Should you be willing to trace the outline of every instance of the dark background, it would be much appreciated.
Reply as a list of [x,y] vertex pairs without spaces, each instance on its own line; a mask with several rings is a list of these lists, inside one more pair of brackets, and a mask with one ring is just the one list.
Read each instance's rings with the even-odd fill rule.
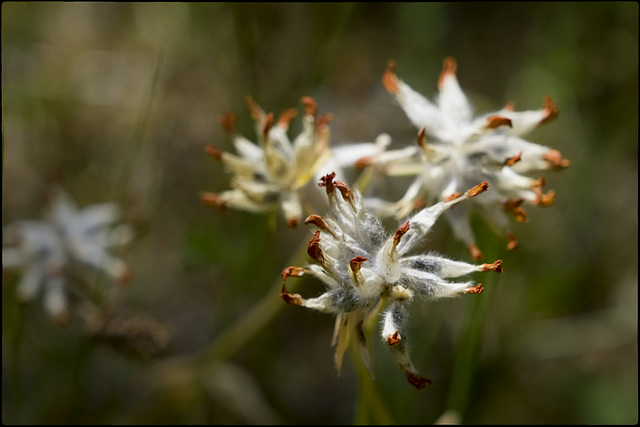
[[[3,315],[2,414],[4,423],[435,423],[444,414],[464,423],[509,424],[632,424],[638,421],[637,292],[638,6],[637,2],[521,3],[340,3],[307,4],[69,3],[3,2],[2,21],[3,226],[23,218],[40,219],[44,211],[43,195],[52,180],[61,183],[82,206],[110,200],[119,202],[138,236],[120,255],[134,270],[133,281],[109,300],[145,313],[171,327],[174,339],[162,358],[150,361],[131,359],[85,336],[82,322],[74,317],[65,328],[51,322],[39,301],[23,306],[14,299],[18,274],[3,273]],[[514,253],[478,219],[473,224],[487,259],[504,259],[503,275],[473,277],[486,285],[483,295],[431,303],[414,302],[410,321],[411,355],[418,369],[435,382],[420,392],[406,382],[377,337],[377,325],[370,329],[375,383],[360,375],[360,361],[347,355],[340,378],[333,369],[332,316],[284,305],[277,296],[279,274],[311,232],[306,228],[288,229],[280,218],[235,211],[223,213],[200,204],[199,192],[228,189],[228,175],[203,150],[209,142],[226,151],[234,151],[217,118],[227,110],[238,114],[238,131],[256,141],[243,97],[251,94],[268,112],[300,107],[299,98],[308,94],[318,101],[320,113],[333,112],[331,145],[372,140],[381,132],[389,133],[398,147],[415,140],[415,130],[379,81],[389,59],[396,60],[398,77],[431,99],[437,92],[437,80],[445,56],[457,58],[459,82],[481,115],[514,101],[517,110],[540,109],[547,94],[560,106],[559,118],[526,136],[527,140],[559,149],[571,162],[569,169],[544,176],[557,194],[554,206],[528,210],[529,223],[514,225],[521,245]],[[445,222],[437,223],[428,247],[454,258],[469,260],[463,245],[454,240]],[[249,316],[258,301],[276,309],[255,316],[264,327],[235,348],[232,339],[251,326],[227,330]],[[214,346],[218,355],[198,365],[180,358]],[[298,291],[311,297],[323,289],[316,281],[300,279]],[[290,137],[299,132],[299,116],[293,120]]]

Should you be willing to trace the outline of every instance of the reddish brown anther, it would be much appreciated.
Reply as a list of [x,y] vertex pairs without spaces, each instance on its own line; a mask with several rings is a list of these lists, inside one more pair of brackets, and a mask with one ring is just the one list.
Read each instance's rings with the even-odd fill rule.
[[293,266],[289,266],[284,269],[281,274],[284,282],[287,278],[292,276],[299,277],[303,276],[304,274],[304,269],[300,267]]
[[405,369],[403,369],[406,377],[409,383],[419,390],[431,384],[433,382],[428,378],[422,377],[416,374]]
[[480,267],[480,271],[484,272],[493,271],[500,273],[503,271],[502,266],[502,260],[498,260],[493,263],[489,264],[482,264]]
[[362,256],[355,256],[350,262],[350,266],[351,270],[355,273],[359,271],[363,262],[368,260],[369,259]]
[[542,125],[554,119],[558,116],[559,109],[553,100],[549,96],[545,96],[544,102],[545,102],[543,111],[547,114],[537,125]]
[[349,187],[346,183],[342,181],[337,180],[333,182],[333,184],[341,193],[344,200],[347,201],[351,203],[352,199],[353,199],[353,195]]
[[219,120],[219,123],[222,125],[226,132],[230,134],[235,134],[235,129],[236,121],[237,117],[233,114],[228,112],[222,115]]
[[327,125],[333,120],[334,116],[332,113],[328,113],[317,118],[317,126],[319,130],[322,127]]
[[326,187],[326,191],[328,195],[332,194],[334,191],[334,187],[333,180],[335,176],[335,172],[326,175],[320,178],[320,183],[319,181],[318,186],[322,187]]
[[481,283],[478,283],[476,286],[467,288],[465,291],[466,294],[481,294],[484,289]]
[[120,287],[125,287],[129,285],[133,276],[133,273],[130,267],[127,266],[122,272],[116,279],[116,285]]
[[507,248],[508,250],[512,250],[516,249],[519,243],[514,233],[512,232],[508,232],[506,236],[508,241]]
[[375,156],[367,156],[359,159],[355,162],[354,166],[357,170],[361,170],[363,169],[372,162],[375,158]]
[[413,203],[413,209],[416,210],[420,210],[426,206],[426,200],[423,198],[417,198]]
[[211,145],[209,145],[205,147],[205,152],[213,158],[217,160],[221,160],[222,158],[223,152],[217,149]]
[[324,231],[328,231],[328,228],[326,223],[322,217],[314,214],[307,217],[304,222],[305,225],[312,224],[313,224],[320,229]]
[[295,228],[298,226],[299,220],[296,218],[289,218],[287,221],[287,226],[291,228]]
[[503,109],[507,111],[514,111],[515,109],[515,103],[509,100]]
[[262,132],[263,137],[266,141],[268,137],[269,132],[271,129],[273,125],[274,121],[274,117],[273,113],[269,113],[266,117]]
[[284,284],[282,285],[280,297],[287,303],[293,305],[303,306],[304,304],[304,299],[298,294],[292,294],[288,293]]
[[399,87],[397,77],[395,71],[395,61],[390,60],[387,65],[385,72],[382,78],[382,82],[384,86],[390,93],[397,94],[399,91]]
[[445,199],[444,201],[447,202],[454,200],[461,196],[462,196],[462,194],[458,192],[455,192]]
[[320,239],[319,234],[320,236],[320,231],[316,231],[313,237],[310,241],[308,245],[307,252],[310,257],[319,263],[323,263],[324,258],[323,253],[319,245]]
[[521,206],[525,199],[521,198],[519,199],[508,199],[503,205],[504,209],[508,212],[514,215],[515,219],[520,222],[527,222],[527,218],[526,213]]
[[468,197],[474,197],[489,189],[489,187],[488,182],[485,181],[475,186],[469,190],[467,192]]
[[297,115],[297,110],[292,108],[285,111],[281,113],[276,124],[280,127],[286,130],[289,126],[290,121]]
[[544,207],[552,205],[555,199],[555,191],[553,190],[548,190],[550,191],[545,194],[543,194],[540,190],[539,194],[537,191],[537,198],[532,202],[535,204],[539,206]]
[[315,116],[317,112],[317,103],[314,98],[313,98],[309,96],[304,96],[301,98],[301,102],[305,111],[305,115]]
[[419,146],[423,149],[427,148],[426,147],[426,128],[424,125],[419,131],[417,137]]
[[479,249],[476,244],[472,243],[471,243],[467,245],[467,248],[471,255],[474,260],[477,261],[481,260],[483,258],[483,254],[482,253]]
[[495,115],[488,118],[487,121],[486,127],[490,129],[495,129],[501,126],[507,126],[512,127],[512,123],[511,119]]
[[258,105],[253,99],[251,96],[246,96],[246,98],[245,99],[252,118],[254,120],[259,120],[261,116],[265,115],[264,114],[262,110]]
[[393,335],[387,337],[387,342],[389,346],[394,346],[400,343],[401,339],[402,339],[400,335],[399,336],[399,331],[395,331]]
[[551,150],[541,156],[541,157],[549,163],[549,168],[553,170],[560,170],[565,168],[569,166],[570,162],[568,159],[563,159],[561,153],[557,150]]
[[535,180],[531,183],[531,188],[533,189],[537,188],[541,188],[546,185],[546,179],[545,181],[544,177],[540,177],[539,179]]
[[442,89],[444,84],[445,79],[449,76],[455,76],[457,68],[457,64],[455,60],[451,57],[446,57],[443,62],[443,69],[440,75],[438,84],[440,89]]
[[516,163],[521,160],[522,152],[521,150],[517,155],[514,156],[509,158],[504,162],[504,166],[512,166]]
[[224,202],[218,194],[210,192],[202,192],[200,196],[203,203],[209,206],[218,207],[222,211],[226,211],[226,202]]
[[409,221],[406,221],[404,224],[397,229],[394,235],[393,242],[394,247],[398,245],[399,244],[402,237],[402,236],[408,232],[410,227],[409,225]]
[[316,123],[316,131],[318,134],[322,134],[326,132],[328,132],[329,126],[328,128],[329,123],[333,120],[334,116],[332,113],[328,113],[324,115],[317,118]]
[[541,178],[533,182],[531,186],[532,190],[536,193],[536,199],[532,201],[532,203],[542,207],[548,206],[554,203],[555,195],[555,191],[551,190],[546,194],[543,195],[542,188],[545,184],[545,180],[541,176]]

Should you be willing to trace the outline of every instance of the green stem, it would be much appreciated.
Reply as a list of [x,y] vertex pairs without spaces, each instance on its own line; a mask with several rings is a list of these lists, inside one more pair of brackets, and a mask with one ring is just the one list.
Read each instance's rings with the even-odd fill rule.
[[71,369],[69,380],[70,382],[68,400],[69,401],[67,418],[69,424],[77,424],[82,423],[84,419],[91,418],[90,414],[87,413],[85,409],[87,406],[87,396],[82,385],[82,380],[85,376],[87,369],[87,365],[91,359],[91,356],[93,352],[94,346],[88,339],[82,338],[75,353],[76,358]]
[[140,154],[144,137],[149,121],[156,91],[164,55],[161,51],[157,57],[155,66],[152,75],[148,93],[145,101],[140,112],[140,118],[137,120],[130,146],[131,148],[123,163],[118,184],[116,187],[117,196],[122,197],[123,191],[127,183],[131,182],[131,177],[137,160]]
[[463,422],[469,403],[477,357],[480,352],[482,338],[483,322],[489,306],[493,290],[491,284],[496,282],[495,276],[492,277],[488,277],[485,283],[489,285],[482,295],[478,295],[467,315],[467,319],[465,322],[466,327],[460,336],[460,340],[455,356],[448,398],[447,409],[450,412],[456,413]]
[[[354,424],[361,425],[369,424],[388,425],[393,424],[393,420],[381,395],[375,381],[362,361],[359,352],[353,344],[349,346],[353,362],[356,367],[359,380],[359,394],[356,411],[354,419]],[[381,311],[379,306],[368,318],[365,322],[366,335],[371,336],[371,331],[377,327],[377,316],[373,314]]]
[[385,425],[389,425],[393,424],[392,418],[378,390],[377,385],[357,355],[354,359],[357,367],[357,371],[359,379],[359,395],[354,422],[355,425],[366,425],[370,424]]

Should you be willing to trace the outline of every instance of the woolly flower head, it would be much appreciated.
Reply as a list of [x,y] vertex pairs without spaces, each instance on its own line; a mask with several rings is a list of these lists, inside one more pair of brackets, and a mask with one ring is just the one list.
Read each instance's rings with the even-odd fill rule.
[[17,287],[18,298],[26,302],[33,299],[41,287],[43,288],[45,308],[54,319],[64,322],[68,316],[68,304],[65,289],[66,283],[65,274],[76,265],[85,265],[104,272],[118,283],[125,283],[130,278],[130,271],[125,263],[108,252],[111,247],[127,243],[131,240],[133,234],[131,228],[124,224],[111,227],[121,214],[114,203],[95,204],[79,210],[73,200],[62,189],[56,188],[51,192],[51,206],[45,221],[23,220],[5,227],[3,234],[3,268],[23,268],[24,272]]
[[481,285],[470,282],[451,282],[446,280],[479,271],[501,271],[501,260],[490,264],[474,265],[449,259],[432,254],[409,255],[423,239],[438,217],[452,206],[485,191],[488,185],[483,183],[456,197],[421,210],[390,235],[385,230],[381,222],[363,208],[362,197],[357,190],[352,191],[344,182],[334,181],[335,173],[322,177],[320,185],[325,187],[330,207],[330,217],[310,216],[304,222],[318,228],[308,246],[308,255],[318,263],[305,267],[288,267],[282,272],[283,279],[310,274],[320,279],[326,285],[326,292],[319,297],[306,299],[297,294],[288,293],[283,283],[281,297],[288,303],[336,315],[333,344],[336,348],[335,361],[338,371],[351,335],[355,336],[363,363],[370,369],[364,329],[364,323],[368,316],[378,310],[382,303],[386,302],[381,321],[381,334],[396,362],[410,383],[419,389],[429,384],[430,380],[419,375],[409,357],[407,343],[406,325],[409,304],[416,298],[429,300],[469,293],[480,293],[483,289]]
[[[379,214],[404,218],[426,197],[428,202],[445,199],[481,181],[488,182],[493,191],[473,200],[473,204],[491,225],[509,239],[508,249],[518,246],[506,212],[513,214],[518,221],[525,222],[527,218],[521,204],[525,202],[539,206],[549,206],[554,200],[554,191],[543,194],[544,179],[536,175],[543,170],[561,170],[570,164],[557,150],[523,140],[521,136],[557,117],[558,109],[550,97],[546,97],[543,108],[533,111],[515,112],[511,104],[498,111],[474,118],[471,105],[459,85],[456,76],[456,61],[446,57],[439,81],[439,96],[434,104],[396,77],[394,62],[390,62],[382,80],[388,91],[393,94],[411,122],[419,129],[417,145],[400,150],[389,151],[361,160],[359,166],[365,165],[394,174],[418,174],[400,201],[394,204],[377,203],[381,208]],[[466,244],[475,259],[481,259],[482,255],[476,244],[470,225],[468,207],[462,206],[446,214],[456,236]]]
[[258,145],[235,133],[236,116],[226,113],[221,119],[221,123],[231,136],[238,155],[219,151],[212,146],[207,147],[208,154],[221,161],[227,171],[232,175],[231,182],[232,189],[219,194],[207,192],[202,194],[202,200],[207,204],[224,209],[228,207],[253,212],[268,212],[280,209],[289,227],[297,227],[303,213],[303,203],[300,190],[308,183],[322,164],[330,158],[329,143],[329,125],[332,115],[317,116],[317,104],[312,97],[303,97],[301,101],[305,110],[302,132],[291,142],[287,134],[290,121],[297,113],[294,109],[286,110],[275,122],[273,113],[267,114],[248,96],[247,102],[255,127],[258,138]]

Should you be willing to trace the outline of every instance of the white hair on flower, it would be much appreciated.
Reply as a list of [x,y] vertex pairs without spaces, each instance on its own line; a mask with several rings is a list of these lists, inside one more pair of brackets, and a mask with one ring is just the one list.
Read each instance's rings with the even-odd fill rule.
[[284,280],[291,276],[299,277],[309,273],[323,281],[327,291],[318,297],[306,299],[297,294],[288,293],[283,283],[281,297],[288,303],[336,315],[333,344],[336,348],[335,363],[338,370],[352,334],[356,337],[361,357],[366,367],[371,370],[363,326],[365,319],[379,308],[382,302],[387,301],[382,315],[381,330],[383,340],[387,343],[396,362],[410,383],[419,389],[429,384],[430,380],[419,375],[408,355],[406,324],[409,304],[415,297],[429,300],[469,293],[481,293],[482,285],[471,282],[451,282],[447,280],[474,272],[501,271],[502,260],[490,264],[474,265],[431,254],[409,255],[423,239],[439,216],[453,206],[487,190],[487,183],[482,183],[453,199],[440,202],[417,213],[390,235],[385,230],[380,220],[363,208],[361,193],[351,189],[344,182],[334,181],[335,173],[323,177],[319,185],[325,187],[330,207],[329,218],[311,214],[304,222],[317,228],[308,246],[308,254],[317,263],[304,268],[292,266],[284,269],[282,275]]
[[[559,170],[568,166],[569,162],[556,150],[520,139],[522,135],[555,118],[559,112],[556,105],[547,95],[543,108],[535,111],[515,112],[511,103],[496,112],[474,118],[471,105],[459,85],[456,76],[456,61],[446,57],[439,81],[439,96],[434,104],[396,77],[394,61],[390,61],[382,79],[384,86],[395,98],[413,124],[419,129],[417,146],[383,152],[361,159],[354,164],[358,167],[369,166],[388,175],[418,175],[402,198],[395,203],[373,198],[366,203],[381,216],[392,216],[401,220],[425,202],[430,203],[448,198],[481,181],[487,181],[492,188],[492,192],[474,200],[472,204],[486,220],[509,240],[508,249],[514,249],[518,244],[505,211],[513,214],[518,221],[525,222],[527,217],[521,205],[525,202],[540,206],[548,206],[553,202],[555,193],[551,191],[543,195],[544,178],[533,176],[543,170]],[[470,224],[468,206],[462,206],[445,214],[457,238],[466,244],[474,259],[478,260],[483,257],[476,244]]]

